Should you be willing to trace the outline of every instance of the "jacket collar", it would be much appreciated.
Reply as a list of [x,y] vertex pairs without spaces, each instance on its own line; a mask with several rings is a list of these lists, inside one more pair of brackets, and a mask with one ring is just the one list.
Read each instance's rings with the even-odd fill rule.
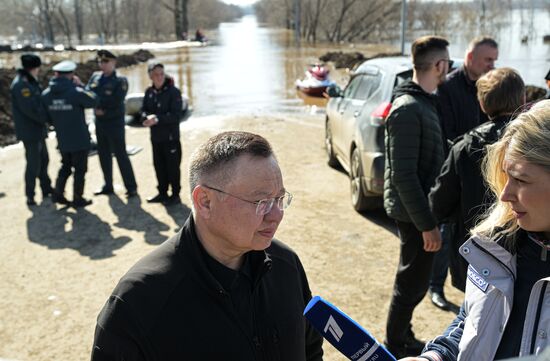
[[26,77],[29,82],[32,83],[38,83],[37,79],[30,73],[26,70],[22,68],[20,68],[16,70],[18,74],[23,77]]
[[[201,284],[210,291],[219,294],[225,292],[220,282],[211,274],[204,257],[209,257],[203,247],[197,235],[193,216],[191,213],[179,234],[179,238],[176,244],[176,250],[187,271],[197,279],[201,279]],[[270,271],[272,267],[272,259],[266,250],[262,251],[251,251],[246,255],[249,257],[251,277],[254,281],[255,288],[266,273]]]
[[476,81],[471,80],[468,75],[465,65],[463,65],[457,70],[463,79],[464,82],[467,86],[468,87],[472,89],[476,89]]

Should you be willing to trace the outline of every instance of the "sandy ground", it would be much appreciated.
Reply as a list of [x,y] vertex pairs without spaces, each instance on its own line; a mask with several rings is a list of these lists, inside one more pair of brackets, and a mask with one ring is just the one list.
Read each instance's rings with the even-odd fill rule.
[[[24,156],[23,147],[19,145],[0,150],[0,212],[0,358],[24,361],[37,360],[89,360],[96,316],[119,278],[140,258],[177,231],[190,211],[186,171],[182,173],[184,205],[174,207],[146,204],[145,198],[155,193],[155,181],[147,129],[128,128],[127,143],[144,147],[143,151],[131,157],[138,181],[141,199],[126,200],[120,176],[115,169],[116,196],[94,197],[92,206],[77,211],[57,206],[46,200],[30,210],[25,204],[23,178]],[[194,118],[182,124],[183,161],[182,170],[187,169],[189,155],[197,145],[220,130],[241,129],[262,134],[272,143],[280,161],[286,188],[295,195],[276,236],[292,247],[300,256],[308,275],[313,294],[319,294],[341,308],[365,327],[381,341],[384,336],[385,323],[398,256],[399,244],[392,223],[382,212],[370,215],[360,215],[352,209],[349,199],[349,183],[346,174],[327,167],[323,144],[323,116],[268,115]],[[442,331],[455,315],[435,309],[426,297],[415,313],[413,324],[418,338],[429,339]],[[89,162],[85,196],[92,197],[92,191],[103,184],[97,156],[91,156]],[[48,139],[51,162],[48,173],[55,178],[60,158],[55,148],[56,139]],[[344,360],[343,356],[325,342],[326,360]],[[463,295],[447,286],[446,291],[450,299],[457,304]]]

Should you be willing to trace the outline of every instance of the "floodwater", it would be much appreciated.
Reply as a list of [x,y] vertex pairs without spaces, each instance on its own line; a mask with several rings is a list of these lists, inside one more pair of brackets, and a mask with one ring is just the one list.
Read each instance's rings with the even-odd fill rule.
[[[295,79],[302,78],[308,65],[319,61],[318,57],[329,51],[358,51],[370,56],[377,52],[395,51],[398,47],[365,45],[322,45],[314,46],[307,44],[295,45],[292,31],[265,27],[259,24],[254,16],[246,16],[236,22],[221,24],[218,29],[206,34],[212,41],[208,46],[153,50],[157,61],[164,62],[166,72],[174,78],[177,85],[189,99],[194,115],[204,116],[216,114],[278,112],[307,113],[323,113],[326,99],[306,97],[295,90]],[[500,56],[497,66],[510,66],[518,70],[527,83],[544,87],[544,76],[550,68],[550,44],[542,42],[543,35],[550,34],[549,12],[541,11],[527,15],[522,11],[513,10],[511,17],[511,26],[500,30],[496,37],[500,44]],[[129,79],[129,92],[142,92],[150,83],[145,64],[118,70]],[[459,35],[455,32],[451,40],[451,57],[462,58],[471,35]],[[91,51],[77,53],[43,54],[45,62],[54,61],[70,57],[76,61],[85,61],[95,56]],[[331,78],[340,85],[345,85],[350,75],[343,70],[331,69]],[[0,67],[13,65],[19,53],[0,55]],[[521,36],[529,35],[529,42],[521,44]]]
[[[221,24],[217,31],[207,35],[214,40],[210,45],[202,47],[193,47],[154,51],[157,61],[164,63],[166,73],[174,77],[176,84],[189,99],[195,115],[203,115],[234,113],[290,112],[295,113],[305,112],[310,113],[324,112],[325,99],[307,97],[296,91],[295,80],[303,77],[308,65],[319,61],[318,57],[329,51],[337,50],[326,46],[294,46],[293,32],[264,27],[257,23],[255,16],[246,16],[237,22]],[[119,71],[129,78],[129,92],[141,92],[150,83],[146,71],[146,64]],[[349,76],[345,71],[332,69],[331,76],[334,80],[343,85]],[[360,51],[377,51],[372,47],[364,47]],[[357,50],[347,46],[342,51]],[[382,51],[388,49],[379,47]]]
[[[217,31],[206,35],[215,40],[211,45],[203,47],[181,48],[155,52],[158,61],[165,63],[167,73],[172,75],[183,93],[189,97],[195,115],[271,112],[318,113],[324,112],[325,99],[307,97],[295,90],[295,79],[302,78],[308,65],[319,61],[318,57],[329,51],[360,51],[368,56],[379,51],[384,52],[396,50],[390,46],[335,46],[302,44],[299,48],[294,42],[293,32],[265,27],[258,23],[254,16],[245,16],[239,22],[221,24]],[[509,66],[518,70],[527,84],[545,87],[544,77],[550,68],[550,44],[542,42],[543,35],[550,33],[549,13],[544,11],[531,14],[516,10],[511,12],[510,27],[502,28],[495,37],[500,43],[500,56],[497,66]],[[149,83],[145,64],[120,71],[130,78],[130,92],[141,92]],[[454,34],[451,38],[450,52],[453,57],[462,58],[471,36]],[[345,85],[349,76],[345,71],[332,69],[331,78],[341,85]],[[524,45],[520,38],[529,35],[529,41]]]

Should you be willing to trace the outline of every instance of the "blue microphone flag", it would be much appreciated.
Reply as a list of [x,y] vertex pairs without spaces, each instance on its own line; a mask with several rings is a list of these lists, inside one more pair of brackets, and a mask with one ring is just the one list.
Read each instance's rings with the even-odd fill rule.
[[343,312],[333,305],[319,296],[315,296],[309,302],[304,311],[304,315],[309,321],[321,334],[321,335],[350,360],[359,361],[396,361],[395,357],[382,345],[365,329]]

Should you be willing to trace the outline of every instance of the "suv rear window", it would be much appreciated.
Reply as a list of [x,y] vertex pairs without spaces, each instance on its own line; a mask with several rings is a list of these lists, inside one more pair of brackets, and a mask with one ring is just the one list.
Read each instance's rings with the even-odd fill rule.
[[394,85],[394,88],[399,85],[403,83],[408,80],[412,79],[413,74],[413,70],[412,69],[401,73],[397,73]]

